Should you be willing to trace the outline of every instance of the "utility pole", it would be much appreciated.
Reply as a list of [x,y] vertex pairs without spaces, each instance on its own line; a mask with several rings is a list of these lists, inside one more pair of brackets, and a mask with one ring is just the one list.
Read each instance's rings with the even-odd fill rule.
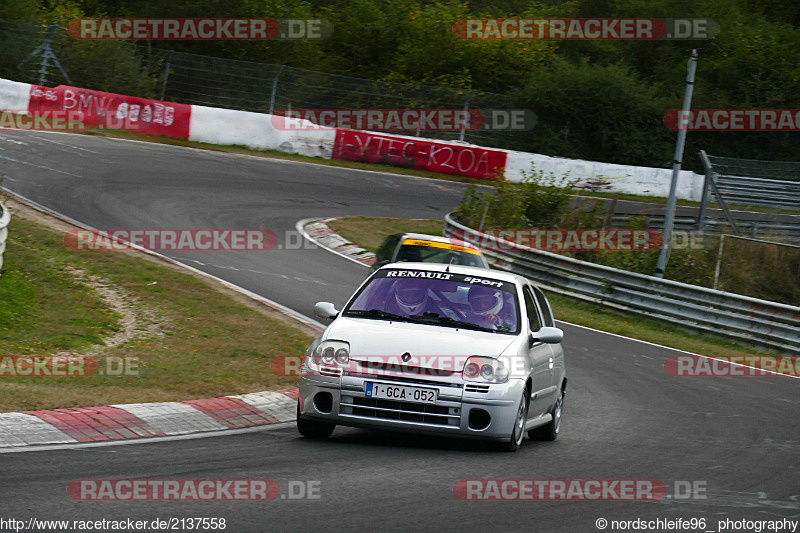
[[682,108],[678,118],[678,136],[674,156],[672,176],[665,218],[662,243],[657,263],[655,276],[663,279],[668,258],[676,205],[676,196],[677,184],[683,156],[689,119],[698,54],[698,49],[692,49],[689,61],[685,92]]

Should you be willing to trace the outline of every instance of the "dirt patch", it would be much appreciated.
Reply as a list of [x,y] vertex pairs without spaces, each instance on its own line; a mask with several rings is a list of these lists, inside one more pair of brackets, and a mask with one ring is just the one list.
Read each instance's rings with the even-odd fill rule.
[[119,315],[120,330],[113,333],[103,339],[103,344],[94,345],[88,351],[86,355],[96,355],[105,349],[114,348],[134,340],[164,335],[163,324],[152,309],[144,308],[139,301],[129,293],[109,281],[98,276],[92,275],[85,271],[71,267],[63,268],[80,283],[90,288],[103,300],[110,309]]

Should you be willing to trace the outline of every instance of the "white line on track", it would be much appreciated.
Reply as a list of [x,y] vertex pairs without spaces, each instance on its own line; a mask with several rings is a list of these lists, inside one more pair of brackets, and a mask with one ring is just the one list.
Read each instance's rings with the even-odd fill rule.
[[30,135],[35,139],[48,142],[75,149],[88,152],[99,155],[105,155],[103,153],[66,143],[59,142],[52,139],[49,139],[45,137],[39,137],[34,135]]
[[45,165],[42,165],[16,159],[0,155],[0,159],[3,159],[14,162],[31,166],[45,170],[47,170],[79,178],[83,176],[81,176],[64,171],[57,169],[52,168]]

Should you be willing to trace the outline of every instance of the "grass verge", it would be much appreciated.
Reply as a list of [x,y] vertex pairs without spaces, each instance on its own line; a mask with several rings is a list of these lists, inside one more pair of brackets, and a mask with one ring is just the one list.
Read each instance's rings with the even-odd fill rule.
[[[560,320],[679,349],[706,355],[766,354],[771,352],[736,343],[726,339],[705,334],[690,332],[656,320],[614,310],[600,305],[574,298],[546,291],[555,316]],[[442,234],[443,221],[437,220],[415,220],[391,218],[361,217],[348,217],[332,221],[329,225],[336,233],[362,247],[373,250],[387,235],[403,232],[420,232],[438,235]]]
[[375,252],[387,235],[403,232],[411,232],[437,235],[441,235],[443,222],[439,220],[417,219],[400,219],[359,216],[339,219],[332,221],[327,225],[340,235],[370,251]]
[[[316,335],[313,331],[226,288],[213,281],[138,252],[95,252],[67,250],[63,235],[71,226],[0,196],[13,213],[0,283],[0,358],[6,355],[52,355],[64,353],[94,356],[103,370],[113,357],[139,362],[129,375],[96,375],[89,377],[8,377],[8,370],[0,378],[0,412],[159,401],[175,401],[284,388],[296,385],[296,379],[276,376],[270,369],[270,361],[277,355],[301,355]],[[109,304],[108,294],[115,295],[115,305]]]

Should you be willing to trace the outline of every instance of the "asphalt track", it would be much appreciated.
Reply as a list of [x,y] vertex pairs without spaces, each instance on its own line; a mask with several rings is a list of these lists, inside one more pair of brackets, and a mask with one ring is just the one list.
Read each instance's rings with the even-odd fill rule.
[[[0,455],[0,518],[84,520],[225,517],[228,531],[308,530],[313,531],[417,530],[422,531],[597,531],[596,520],[706,519],[705,528],[684,526],[683,531],[717,531],[717,520],[800,520],[800,381],[783,377],[676,378],[665,374],[662,361],[676,351],[564,324],[569,382],[563,432],[556,443],[526,442],[517,454],[496,453],[485,444],[338,428],[329,442],[306,441],[290,426],[206,438],[29,452]],[[5,187],[57,211],[98,228],[254,228],[275,230],[280,244],[298,219],[316,216],[372,215],[434,218],[454,208],[465,187],[459,184],[84,136],[0,131],[0,171]],[[368,272],[362,267],[320,249],[279,250],[264,252],[196,252],[169,255],[309,315],[315,301],[328,300],[341,305]],[[76,502],[65,491],[70,480],[83,479],[219,479],[264,478],[277,480],[286,495],[289,481],[319,481],[319,500],[278,499],[268,502]],[[461,501],[454,496],[453,485],[461,479],[656,479],[664,482],[671,497],[655,502],[608,501],[512,502]],[[700,482],[705,499],[675,497],[674,482]]]

